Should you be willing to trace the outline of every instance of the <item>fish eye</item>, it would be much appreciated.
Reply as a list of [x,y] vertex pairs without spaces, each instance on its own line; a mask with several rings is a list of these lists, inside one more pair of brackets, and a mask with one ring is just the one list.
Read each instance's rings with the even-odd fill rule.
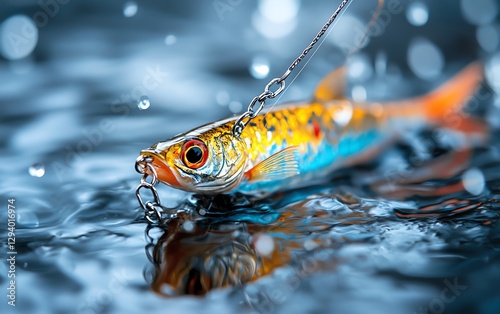
[[192,169],[197,169],[203,166],[206,162],[208,158],[208,151],[206,146],[201,140],[193,139],[185,142],[182,147],[181,152],[181,157],[184,164],[188,167]]

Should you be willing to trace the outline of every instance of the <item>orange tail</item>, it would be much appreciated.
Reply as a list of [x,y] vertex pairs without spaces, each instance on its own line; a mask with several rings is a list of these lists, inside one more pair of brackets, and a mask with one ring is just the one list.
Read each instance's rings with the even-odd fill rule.
[[485,133],[486,127],[476,119],[463,111],[463,107],[468,104],[475,93],[479,89],[483,76],[483,68],[481,62],[476,62],[469,65],[454,77],[430,93],[421,97],[389,105],[388,110],[390,115],[414,117],[423,117],[430,124],[438,125],[463,132],[481,133]]
[[[462,113],[462,109],[471,99],[471,98],[480,86],[479,85],[483,78],[483,67],[480,62],[476,62],[469,65],[449,81],[444,84],[434,91],[427,95],[422,97],[420,101],[422,102],[424,115],[430,120],[447,124],[451,122],[452,115],[460,114]],[[455,128],[460,126],[456,125]]]

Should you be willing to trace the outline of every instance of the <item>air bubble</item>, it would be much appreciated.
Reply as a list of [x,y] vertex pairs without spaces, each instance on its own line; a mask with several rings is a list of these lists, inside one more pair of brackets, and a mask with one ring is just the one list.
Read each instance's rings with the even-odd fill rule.
[[34,177],[43,177],[45,173],[45,167],[43,163],[34,163],[29,169],[29,174]]
[[149,97],[145,96],[142,96],[137,103],[137,107],[141,110],[145,110],[149,108],[150,106],[150,101]]

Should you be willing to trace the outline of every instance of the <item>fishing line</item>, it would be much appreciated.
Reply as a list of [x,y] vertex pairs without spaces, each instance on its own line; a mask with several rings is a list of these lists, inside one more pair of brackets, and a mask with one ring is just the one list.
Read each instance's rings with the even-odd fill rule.
[[[376,10],[372,16],[364,33],[362,38],[352,50],[348,54],[346,58],[344,64],[360,49],[363,42],[367,39],[369,31],[378,18],[382,9],[385,0],[378,0],[378,4]],[[311,56],[286,88],[283,91],[264,115],[264,117],[269,113],[280,100],[286,92],[292,85],[301,73],[304,70],[320,48],[333,29],[332,27],[326,34],[326,35],[319,44],[315,51],[311,55]],[[350,6],[352,2],[346,5],[346,10]],[[340,18],[344,13],[343,11],[338,18]],[[334,25],[338,22],[336,21]]]

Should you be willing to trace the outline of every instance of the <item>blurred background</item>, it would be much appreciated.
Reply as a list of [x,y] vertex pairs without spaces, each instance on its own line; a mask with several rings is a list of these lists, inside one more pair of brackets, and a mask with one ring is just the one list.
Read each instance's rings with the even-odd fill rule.
[[[161,312],[176,313],[205,312],[234,313],[246,299],[227,290],[215,291],[204,298],[165,299],[151,292],[147,278],[144,232],[145,226],[133,192],[140,179],[133,166],[140,149],[202,124],[242,112],[253,97],[259,94],[270,79],[281,76],[336,9],[340,1],[268,0],[152,1],[5,0],[0,9],[0,159],[2,208],[7,208],[7,198],[16,198],[17,304],[14,312],[5,299],[1,302],[2,313],[112,313]],[[287,81],[289,88],[279,102],[309,99],[322,76],[345,63],[348,68],[348,96],[358,101],[394,100],[423,94],[445,81],[475,59],[485,63],[486,79],[494,95],[500,90],[500,3],[496,0],[387,0],[377,22],[368,31],[367,41],[360,42],[378,1],[352,0],[314,56],[302,63],[303,72],[295,71]],[[375,215],[374,221],[383,216],[396,219],[385,225],[372,228],[362,241],[366,246],[355,245],[347,247],[344,258],[370,256],[372,249],[394,251],[394,262],[384,266],[358,258],[353,269],[309,276],[293,296],[273,307],[272,312],[357,312],[394,310],[399,313],[440,312],[466,309],[481,313],[497,313],[500,306],[500,283],[498,221],[487,229],[472,224],[462,243],[472,245],[467,254],[437,249],[449,242],[436,239],[440,225],[423,226],[419,223],[400,223],[392,213],[395,204],[378,203],[378,208],[385,214]],[[476,194],[494,200],[500,170],[496,167],[471,174],[482,186]],[[451,302],[439,301],[440,291],[456,280],[471,286],[482,278],[486,281]],[[482,113],[495,134],[500,126],[500,100],[495,96]],[[454,267],[447,273],[426,267],[414,272],[400,272],[405,263],[431,264],[442,257]],[[161,186],[163,205],[174,206],[187,197],[185,193]],[[413,242],[438,250],[431,256],[410,249]],[[7,286],[7,263],[0,263],[0,286]],[[492,141],[488,159],[498,161],[498,140]],[[479,272],[467,277],[454,277],[470,266]],[[270,276],[260,285],[274,287],[277,279]],[[272,313],[268,308],[247,307],[248,311]],[[378,242],[387,237],[393,240],[386,248]],[[7,212],[1,210],[1,225],[7,224]],[[363,273],[366,262],[374,273]],[[345,232],[355,235],[364,231],[353,229]],[[446,226],[449,238],[457,236]],[[493,204],[487,215],[496,215]],[[346,61],[348,53],[360,49]]]

